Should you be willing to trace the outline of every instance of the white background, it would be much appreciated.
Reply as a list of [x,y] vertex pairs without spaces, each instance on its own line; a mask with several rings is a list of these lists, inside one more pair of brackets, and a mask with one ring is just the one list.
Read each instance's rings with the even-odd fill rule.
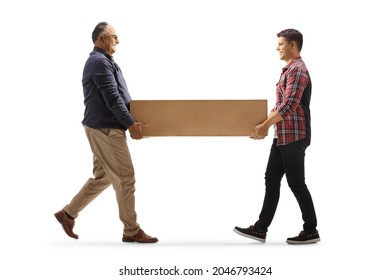
[[[387,274],[388,229],[388,128],[389,22],[384,1],[269,1],[223,0],[65,1],[22,1],[2,2],[0,13],[1,28],[1,104],[1,193],[0,197],[1,229],[1,279],[258,279],[260,276],[211,276],[213,266],[272,266],[273,275],[264,279],[324,279],[361,276],[365,279],[385,279]],[[66,205],[92,173],[92,157],[81,123],[84,109],[81,82],[82,69],[92,47],[91,32],[99,21],[107,21],[115,27],[120,40],[115,57],[125,76],[133,99],[268,99],[270,109],[275,99],[275,86],[284,63],[278,59],[276,33],[286,28],[296,28],[304,34],[302,56],[310,71],[313,83],[312,106],[313,139],[306,156],[306,178],[316,206],[321,243],[307,246],[291,246],[284,243],[287,237],[298,234],[302,225],[299,208],[285,181],[282,187],[280,203],[266,243],[260,244],[236,235],[232,230],[235,225],[245,227],[257,220],[264,194],[264,174],[272,138],[257,142],[245,137],[183,137],[151,138],[140,141],[128,140],[136,171],[137,184],[136,201],[139,223],[146,232],[161,239],[157,244],[125,244],[121,242],[122,227],[118,217],[114,191],[110,187],[82,212],[76,222],[75,232],[81,236],[76,242],[65,235],[52,214]],[[119,276],[119,268],[171,268],[175,266],[182,268],[201,268],[210,270],[207,277],[151,277]]]

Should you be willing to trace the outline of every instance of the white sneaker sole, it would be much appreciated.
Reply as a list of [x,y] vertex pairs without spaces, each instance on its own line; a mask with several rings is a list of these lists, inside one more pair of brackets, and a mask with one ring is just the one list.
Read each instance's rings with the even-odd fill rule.
[[317,239],[314,239],[303,241],[290,240],[286,240],[286,243],[291,244],[309,244],[316,243],[320,241],[320,238],[315,238]]
[[244,237],[248,237],[247,238],[253,239],[260,242],[265,243],[266,239],[261,238],[246,234],[241,232],[234,228],[233,231],[238,234]]

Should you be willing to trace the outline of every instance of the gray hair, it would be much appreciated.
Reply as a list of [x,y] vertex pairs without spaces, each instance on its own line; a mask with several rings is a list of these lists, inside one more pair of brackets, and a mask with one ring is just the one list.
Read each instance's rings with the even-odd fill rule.
[[101,22],[97,24],[92,33],[92,40],[95,45],[95,43],[96,41],[99,36],[104,32],[106,28],[109,24],[106,22]]

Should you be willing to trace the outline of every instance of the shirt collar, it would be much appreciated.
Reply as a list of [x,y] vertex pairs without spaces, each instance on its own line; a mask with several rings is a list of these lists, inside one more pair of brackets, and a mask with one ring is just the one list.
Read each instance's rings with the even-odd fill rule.
[[299,56],[297,57],[292,59],[292,61],[288,64],[283,67],[282,71],[284,71],[288,69],[292,64],[298,60],[301,60],[301,56]]
[[95,46],[93,50],[94,51],[96,51],[101,53],[105,55],[108,59],[113,60],[113,56],[111,56],[104,51],[104,50],[100,48]]

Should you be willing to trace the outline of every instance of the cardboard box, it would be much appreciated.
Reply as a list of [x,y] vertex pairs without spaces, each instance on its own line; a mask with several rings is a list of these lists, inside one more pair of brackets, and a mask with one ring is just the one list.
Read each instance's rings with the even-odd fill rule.
[[258,124],[263,122],[267,117],[267,100],[132,100],[130,103],[130,112],[135,120],[148,124],[149,126],[143,129],[144,136],[251,136],[254,127]]

